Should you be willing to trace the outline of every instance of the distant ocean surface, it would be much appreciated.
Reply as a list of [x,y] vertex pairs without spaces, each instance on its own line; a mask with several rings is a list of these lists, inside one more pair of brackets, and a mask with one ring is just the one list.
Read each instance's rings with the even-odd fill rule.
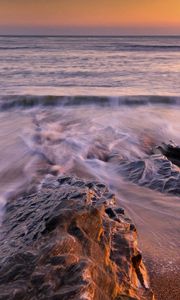
[[147,37],[50,37],[4,37],[0,36],[0,95],[18,95],[22,94],[45,95],[96,95],[106,96],[143,95],[161,95],[180,96],[180,37],[167,36]]

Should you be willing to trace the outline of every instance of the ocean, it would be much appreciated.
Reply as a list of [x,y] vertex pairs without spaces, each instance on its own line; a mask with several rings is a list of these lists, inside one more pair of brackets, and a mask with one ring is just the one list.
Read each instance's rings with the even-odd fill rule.
[[103,96],[132,95],[160,95],[179,96],[180,92],[179,76],[180,68],[180,37],[155,37],[0,37],[0,89],[1,95],[9,94],[18,95],[22,94],[45,95],[99,95]]
[[3,219],[6,201],[24,192],[30,193],[39,188],[46,176],[55,176],[59,174],[71,175],[103,182],[117,195],[120,206],[124,207],[138,228],[140,247],[152,273],[179,273],[178,263],[180,212],[179,198],[180,194],[180,176],[179,167],[173,164],[157,150],[157,146],[173,141],[175,145],[180,145],[180,37],[172,36],[138,37],[32,37],[0,36],[0,190],[0,219]]

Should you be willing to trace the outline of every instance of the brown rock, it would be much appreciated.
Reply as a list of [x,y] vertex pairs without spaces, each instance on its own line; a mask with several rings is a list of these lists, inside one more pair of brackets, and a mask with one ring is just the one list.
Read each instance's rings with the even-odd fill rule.
[[1,256],[0,261],[0,299],[19,299],[26,300],[35,299],[59,300],[82,299],[87,300],[153,299],[153,293],[149,290],[146,270],[142,261],[142,257],[137,247],[137,235],[134,225],[124,216],[124,210],[114,206],[115,196],[109,193],[106,187],[102,184],[91,182],[86,182],[68,177],[55,178],[51,177],[43,184],[41,189],[38,193],[20,198],[8,203],[1,230],[0,245]]

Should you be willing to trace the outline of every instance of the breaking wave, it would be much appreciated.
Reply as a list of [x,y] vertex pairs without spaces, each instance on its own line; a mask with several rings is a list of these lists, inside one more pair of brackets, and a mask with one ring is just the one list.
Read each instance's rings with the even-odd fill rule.
[[86,105],[107,106],[111,107],[112,106],[139,106],[151,104],[156,105],[162,104],[163,105],[180,105],[180,97],[174,96],[121,96],[117,97],[95,96],[58,96],[52,95],[43,96],[21,95],[7,95],[5,96],[1,96],[0,103],[0,110],[6,110],[11,109],[17,107],[28,108],[38,106],[75,106]]

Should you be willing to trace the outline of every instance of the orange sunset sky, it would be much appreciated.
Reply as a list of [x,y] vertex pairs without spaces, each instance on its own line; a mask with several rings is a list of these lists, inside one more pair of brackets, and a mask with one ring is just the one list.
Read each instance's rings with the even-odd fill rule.
[[93,0],[28,0],[0,0],[0,34],[75,34],[151,34],[180,34],[180,0]]

